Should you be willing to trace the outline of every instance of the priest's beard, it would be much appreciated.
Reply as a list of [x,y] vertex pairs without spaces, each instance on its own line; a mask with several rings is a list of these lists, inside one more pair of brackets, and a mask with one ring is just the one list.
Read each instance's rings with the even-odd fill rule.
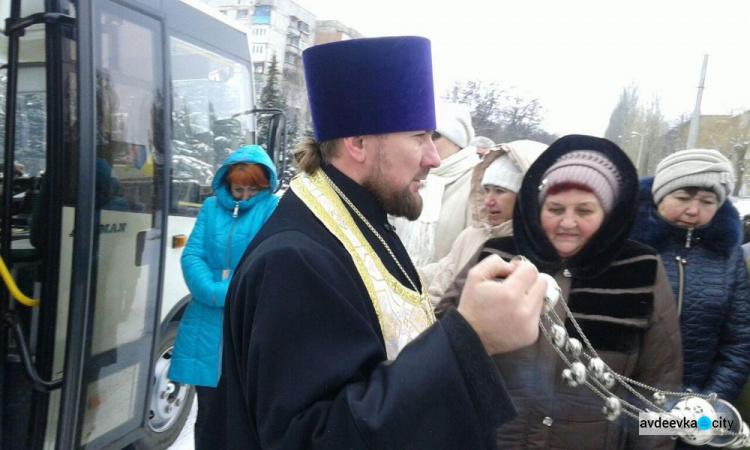
[[[377,199],[388,215],[399,217],[403,217],[411,221],[415,220],[420,216],[423,206],[423,201],[418,192],[411,192],[410,188],[411,184],[411,180],[404,188],[396,189],[392,180],[388,180],[390,165],[387,159],[383,158],[381,153],[381,158],[375,170],[368,178],[363,181],[362,185],[372,193]],[[424,179],[428,173],[429,169],[420,168],[420,172],[413,179]]]

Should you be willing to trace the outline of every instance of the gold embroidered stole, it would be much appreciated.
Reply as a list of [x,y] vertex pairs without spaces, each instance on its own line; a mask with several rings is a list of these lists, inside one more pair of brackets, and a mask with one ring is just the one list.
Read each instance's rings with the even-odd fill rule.
[[389,273],[354,221],[351,215],[338,196],[323,178],[320,169],[310,175],[303,173],[296,176],[290,184],[291,189],[325,226],[344,246],[349,253],[368,292],[376,312],[385,342],[388,359],[392,361],[407,344],[435,322],[433,310],[428,300],[423,282],[421,293],[417,293],[403,285]]

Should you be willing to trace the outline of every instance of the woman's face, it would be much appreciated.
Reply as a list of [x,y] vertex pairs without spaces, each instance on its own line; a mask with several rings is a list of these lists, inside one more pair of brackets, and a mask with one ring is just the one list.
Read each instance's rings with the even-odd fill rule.
[[237,201],[244,201],[256,195],[261,189],[255,186],[235,184],[236,183],[230,183],[230,191],[233,197]]
[[500,187],[493,185],[484,185],[484,207],[487,213],[488,222],[493,226],[497,226],[511,219],[513,215],[513,210],[516,199],[516,194]]
[[599,229],[603,221],[605,214],[597,198],[593,193],[577,189],[570,189],[555,194],[551,194],[547,196],[542,206],[541,217],[541,223],[546,235],[560,256],[564,258],[570,258],[582,249]]
[[657,207],[658,213],[665,219],[675,225],[686,228],[698,228],[709,224],[715,215],[719,207],[718,196],[712,191],[700,189],[691,194],[688,190],[678,189],[666,195],[662,200]]

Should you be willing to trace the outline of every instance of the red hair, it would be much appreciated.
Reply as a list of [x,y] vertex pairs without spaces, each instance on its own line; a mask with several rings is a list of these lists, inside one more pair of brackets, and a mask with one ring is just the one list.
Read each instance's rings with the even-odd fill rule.
[[226,180],[229,185],[234,184],[244,186],[254,186],[263,189],[267,189],[270,185],[264,169],[255,164],[243,163],[236,163],[231,166],[226,176]]
[[564,182],[558,183],[552,186],[548,190],[547,195],[554,195],[564,191],[575,189],[591,193],[594,193],[593,189],[587,185],[580,183],[572,181],[568,181]]

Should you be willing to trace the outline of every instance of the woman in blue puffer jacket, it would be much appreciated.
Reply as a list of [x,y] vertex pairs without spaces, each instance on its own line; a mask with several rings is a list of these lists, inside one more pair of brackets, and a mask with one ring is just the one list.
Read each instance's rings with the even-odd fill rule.
[[260,146],[244,146],[228,157],[215,175],[212,185],[215,195],[204,202],[181,259],[184,279],[193,297],[181,321],[173,353],[169,375],[170,379],[183,383],[195,385],[198,396],[198,414],[195,426],[195,436],[199,435],[205,421],[208,408],[212,402],[221,371],[222,335],[222,321],[225,298],[234,270],[248,245],[275,209],[279,199],[272,194],[278,183],[277,176],[273,163],[265,151]]
[[654,178],[641,179],[639,213],[631,237],[655,248],[660,254],[672,286],[680,316],[684,366],[683,386],[702,393],[716,393],[721,398],[731,402],[736,400],[750,372],[750,307],[747,270],[744,263],[741,247],[742,229],[738,212],[726,199],[735,184],[731,162],[716,150],[693,149],[676,152],[659,162]]

